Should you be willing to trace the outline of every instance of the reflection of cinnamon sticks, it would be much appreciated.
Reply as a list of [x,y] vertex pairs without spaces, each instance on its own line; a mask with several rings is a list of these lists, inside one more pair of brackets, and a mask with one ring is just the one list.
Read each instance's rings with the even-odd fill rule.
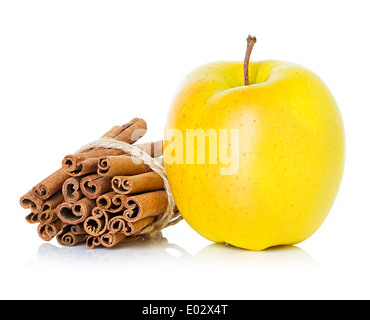
[[[25,219],[30,223],[39,223],[37,231],[41,239],[49,241],[55,237],[60,245],[72,246],[85,241],[87,247],[91,249],[100,245],[111,247],[131,236],[138,236],[142,230],[149,226],[157,220],[167,208],[168,197],[164,189],[162,178],[141,160],[120,150],[100,148],[93,148],[84,152],[68,155],[62,160],[62,168],[56,171],[33,188],[20,199],[20,203],[23,208],[31,210]],[[124,125],[114,127],[101,137],[133,144],[146,133],[146,124],[144,120],[136,118]],[[163,150],[163,140],[136,145],[141,149],[160,162]]]

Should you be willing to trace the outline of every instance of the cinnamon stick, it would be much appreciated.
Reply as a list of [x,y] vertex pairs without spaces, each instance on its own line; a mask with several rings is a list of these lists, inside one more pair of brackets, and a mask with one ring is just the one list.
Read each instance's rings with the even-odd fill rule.
[[61,204],[59,204],[56,208],[50,209],[47,210],[38,214],[38,219],[40,223],[47,224],[51,223],[58,219],[59,219],[58,214]]
[[124,233],[116,233],[108,232],[100,236],[100,243],[104,246],[109,248],[114,246],[121,241],[126,237]]
[[158,216],[166,210],[168,203],[168,199],[167,195],[165,191],[160,190],[141,194],[129,197],[126,201],[125,205],[127,209],[125,210],[123,215],[125,219],[129,222],[134,222],[148,216]]
[[99,207],[95,207],[92,211],[92,215],[90,216],[85,220],[83,225],[85,230],[89,235],[94,236],[99,236],[106,232],[109,220],[111,219],[113,215]]
[[111,177],[123,175],[134,175],[143,173],[151,171],[151,168],[147,165],[141,160],[135,157],[127,155],[122,155],[120,156],[110,156],[102,157],[99,162],[98,167],[98,174],[102,176]]
[[[90,173],[96,172],[98,160],[101,157],[105,155],[116,155],[123,154],[122,150],[110,149],[101,149],[95,148],[85,152],[66,156],[62,162],[62,167],[65,172],[73,176],[78,176]],[[147,128],[146,123],[143,119],[135,118],[126,124],[121,126],[115,126],[105,134],[102,137],[115,139],[116,140],[125,142],[131,144],[140,139],[145,133]]]
[[81,188],[80,190],[80,182],[83,177],[69,177],[64,183],[62,187],[62,191],[64,199],[64,201],[69,203],[73,203],[79,200],[84,197],[84,193],[83,195]]
[[25,218],[28,223],[33,224],[41,222],[39,220],[38,214],[39,216],[39,214],[31,212],[25,217]]
[[135,222],[129,222],[124,219],[123,216],[116,216],[111,219],[108,224],[108,230],[114,233],[120,232],[125,234],[126,236],[130,236],[138,232],[153,222],[156,219],[153,217],[148,217],[138,220]]
[[39,235],[41,239],[45,241],[49,241],[53,239],[62,228],[64,224],[60,219],[48,224],[44,224],[40,223],[37,230]]
[[127,221],[125,220],[123,216],[119,215],[120,216],[116,216],[109,220],[107,227],[108,230],[113,233],[119,233],[119,232],[123,233],[126,228]]
[[131,176],[115,176],[112,180],[112,186],[113,190],[117,193],[124,194],[133,194],[159,190],[164,189],[163,180],[156,172],[152,171],[153,172],[149,172]]
[[57,236],[57,240],[60,245],[65,246],[73,246],[84,240],[86,237],[86,233],[82,225],[80,224],[76,225],[72,225],[68,224],[69,225],[65,225]]
[[31,209],[32,213],[37,214],[41,212],[42,210],[42,206],[44,203],[45,202],[41,199],[35,196],[32,189],[20,198],[20,202],[21,206],[25,209]]
[[132,144],[139,140],[139,139],[145,135],[147,128],[147,124],[143,119],[139,118],[134,118],[128,123],[121,126],[115,126],[105,134],[101,137],[116,139],[114,140],[122,141],[127,143]]
[[92,249],[100,245],[101,244],[100,241],[100,237],[92,236],[88,236],[86,240],[86,246],[88,249]]
[[65,172],[70,176],[81,176],[87,174],[92,173],[97,171],[99,159],[103,156],[110,155],[122,155],[123,151],[118,150],[114,149],[94,149],[85,153],[74,154],[65,156],[62,162],[62,167]]
[[127,222],[126,227],[126,228],[124,231],[125,235],[128,236],[135,234],[143,229],[152,223],[155,219],[154,217],[147,217],[143,218],[134,222]]
[[103,177],[97,174],[93,174],[85,177],[81,179],[80,186],[81,190],[84,195],[90,199],[95,199],[99,197],[101,195],[111,191],[112,190],[111,183],[111,179],[108,177]]
[[64,199],[61,191],[58,191],[58,192],[48,199],[46,200],[42,206],[42,210],[39,214],[39,221],[42,223],[47,224],[52,222],[57,219],[57,212],[56,208],[62,203]]
[[95,201],[85,197],[74,203],[73,204],[64,202],[60,206],[58,212],[58,217],[66,224],[78,224],[84,221],[87,217],[91,215],[92,210],[95,206]]
[[42,200],[45,200],[49,198],[61,189],[63,184],[68,177],[69,179],[69,176],[65,173],[63,169],[59,169],[41,182],[32,189],[35,196]]
[[123,212],[125,208],[125,202],[127,198],[128,197],[122,194],[117,194],[117,193],[113,191],[100,196],[96,199],[96,202],[97,206],[109,212],[114,213]]

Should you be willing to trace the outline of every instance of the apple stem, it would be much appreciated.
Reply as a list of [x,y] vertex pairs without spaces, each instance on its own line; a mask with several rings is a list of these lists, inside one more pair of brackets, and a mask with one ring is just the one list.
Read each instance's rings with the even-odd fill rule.
[[249,74],[248,76],[249,62],[250,58],[253,47],[257,40],[256,37],[249,35],[247,39],[247,46],[246,53],[244,61],[244,82],[246,86],[249,85]]

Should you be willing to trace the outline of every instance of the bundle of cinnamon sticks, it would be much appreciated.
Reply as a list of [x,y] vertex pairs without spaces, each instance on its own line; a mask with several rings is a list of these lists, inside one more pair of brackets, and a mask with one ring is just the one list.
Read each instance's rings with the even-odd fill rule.
[[[84,241],[89,249],[101,245],[107,247],[112,247],[124,240],[139,234],[145,228],[151,224],[163,214],[168,204],[168,197],[161,177],[142,161],[118,149],[93,148],[83,152],[65,156],[62,162],[62,167],[35,186],[19,200],[22,207],[31,211],[25,218],[30,223],[38,223],[37,231],[42,240],[49,241],[55,237],[62,246],[72,246]],[[147,127],[146,122],[142,119],[136,118],[124,125],[114,127],[102,136],[131,144],[135,143],[145,134]],[[136,146],[160,162],[163,151],[163,141],[141,144]]]

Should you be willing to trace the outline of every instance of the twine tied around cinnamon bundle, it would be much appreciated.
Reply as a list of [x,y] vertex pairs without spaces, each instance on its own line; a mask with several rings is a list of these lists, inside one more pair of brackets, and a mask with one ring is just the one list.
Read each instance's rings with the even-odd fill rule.
[[183,219],[175,204],[169,184],[164,166],[144,151],[134,145],[130,144],[110,138],[100,138],[100,139],[85,145],[79,149],[76,153],[81,153],[90,149],[94,148],[115,149],[120,150],[135,157],[140,159],[162,178],[165,192],[166,192],[168,199],[168,204],[165,212],[158,217],[155,221],[134,235],[126,238],[128,240],[133,240],[141,238],[152,238],[165,228],[176,224]]

